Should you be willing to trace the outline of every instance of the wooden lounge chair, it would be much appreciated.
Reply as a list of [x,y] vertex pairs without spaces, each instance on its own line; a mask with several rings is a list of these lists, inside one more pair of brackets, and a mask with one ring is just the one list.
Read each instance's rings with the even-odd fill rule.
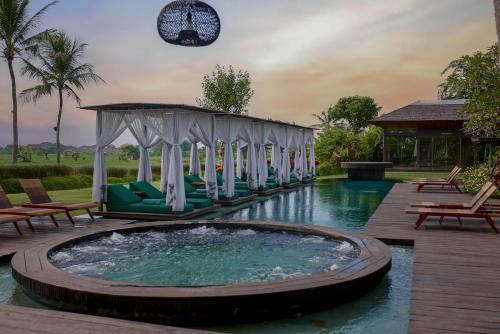
[[411,214],[418,214],[419,217],[415,224],[415,230],[430,216],[440,217],[439,223],[442,224],[445,217],[453,217],[457,218],[458,222],[462,224],[461,218],[468,218],[485,219],[486,221],[497,234],[498,231],[492,218],[495,217],[500,217],[500,209],[496,206],[489,206],[485,205],[486,202],[492,194],[496,191],[497,187],[493,185],[479,197],[473,207],[469,208],[430,207],[415,207],[410,206],[405,209],[406,213]]
[[89,215],[92,221],[96,220],[95,219],[90,209],[99,207],[99,203],[87,203],[67,204],[59,202],[53,202],[50,198],[39,179],[21,179],[20,183],[32,203],[23,205],[23,207],[35,208],[56,209],[64,210],[64,211],[70,222],[74,225],[75,223],[70,213],[72,211],[81,210],[85,210]]
[[412,181],[416,182],[425,181],[445,181],[449,179],[455,172],[456,170],[460,168],[459,166],[455,166],[450,172],[447,176],[446,178],[421,178],[413,179]]
[[460,173],[461,169],[460,167],[455,167],[449,175],[447,179],[443,180],[437,179],[432,180],[434,179],[424,180],[426,179],[412,181],[412,184],[416,184],[418,185],[417,190],[417,192],[420,192],[423,187],[426,186],[432,185],[433,186],[441,186],[443,189],[446,185],[456,189],[460,192],[462,192],[455,179],[458,174]]
[[2,224],[13,223],[17,231],[21,236],[23,234],[22,233],[17,223],[20,221],[25,221],[28,225],[31,231],[34,232],[34,229],[31,223],[30,217],[28,216],[1,214],[0,217],[0,224]]
[[454,202],[456,203],[449,202],[445,203],[427,202],[413,202],[408,205],[414,207],[440,208],[463,209],[471,209],[484,195],[490,188],[495,186],[491,181],[487,181],[483,186],[477,194],[467,203],[463,202]]
[[22,207],[18,206],[14,207],[10,201],[2,187],[0,185],[0,214],[18,215],[22,216],[37,217],[50,217],[55,226],[59,227],[58,223],[55,218],[54,215],[66,212],[62,209],[54,209],[36,208]]

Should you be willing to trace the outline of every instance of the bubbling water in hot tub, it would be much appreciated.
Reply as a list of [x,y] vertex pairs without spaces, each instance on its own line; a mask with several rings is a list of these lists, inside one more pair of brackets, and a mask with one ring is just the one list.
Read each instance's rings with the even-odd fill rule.
[[339,269],[357,258],[360,251],[354,243],[319,236],[277,231],[230,228],[218,228],[203,226],[195,228],[186,228],[174,230],[155,230],[126,234],[114,233],[78,243],[53,251],[49,256],[51,263],[62,270],[73,274],[108,280],[137,284],[167,286],[193,286],[224,285],[253,282],[260,282],[301,277]]

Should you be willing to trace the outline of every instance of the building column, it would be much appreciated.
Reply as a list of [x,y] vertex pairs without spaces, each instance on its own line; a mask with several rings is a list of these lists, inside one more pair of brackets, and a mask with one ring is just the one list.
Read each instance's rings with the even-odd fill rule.
[[420,167],[421,163],[421,148],[420,137],[417,136],[416,139],[416,158],[415,167],[418,168]]
[[383,132],[384,130],[383,143],[383,162],[390,162],[390,147],[389,143],[387,130],[384,127]]
[[432,137],[431,140],[431,167],[434,168],[434,137]]

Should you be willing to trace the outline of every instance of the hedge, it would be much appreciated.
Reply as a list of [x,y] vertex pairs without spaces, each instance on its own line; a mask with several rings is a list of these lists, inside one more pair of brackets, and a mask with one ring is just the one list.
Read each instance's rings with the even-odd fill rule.
[[[46,190],[50,191],[61,190],[67,190],[88,188],[92,187],[92,177],[88,175],[72,175],[68,176],[61,176],[40,178]],[[10,178],[8,179],[0,179],[0,185],[7,194],[23,193],[24,191],[21,186],[18,178]],[[126,184],[136,180],[136,176],[127,176],[125,177],[108,177],[108,184]]]
[[[63,176],[84,175],[93,176],[93,166],[87,166],[73,167],[69,166],[39,165],[34,166],[0,166],[0,179],[4,180],[14,178],[34,178],[57,177]],[[119,178],[131,176],[137,176],[138,168],[114,167],[107,168],[109,177],[117,177]],[[161,167],[157,165],[151,167],[154,175],[160,175],[161,171]],[[189,171],[189,164],[184,164],[184,172]],[[201,168],[204,169],[204,165],[202,164]]]

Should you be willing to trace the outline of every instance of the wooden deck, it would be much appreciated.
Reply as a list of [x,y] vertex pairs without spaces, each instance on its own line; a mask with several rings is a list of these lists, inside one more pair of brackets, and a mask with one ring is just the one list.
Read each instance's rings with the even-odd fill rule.
[[134,333],[149,334],[200,334],[209,332],[198,331],[136,322],[120,320],[110,318],[93,316],[64,312],[43,310],[5,305],[0,305],[1,333],[3,334],[40,333],[49,334],[65,334],[69,333],[74,334],[130,334]]
[[464,219],[462,228],[455,219],[446,219],[443,226],[439,225],[438,220],[430,218],[417,230],[413,229],[417,216],[405,214],[404,210],[409,202],[422,201],[447,202],[468,201],[470,196],[447,190],[431,189],[417,193],[415,185],[397,183],[373,215],[366,226],[365,233],[391,243],[414,243],[414,261],[409,333],[500,333],[500,258],[500,235],[494,233],[486,222]]

